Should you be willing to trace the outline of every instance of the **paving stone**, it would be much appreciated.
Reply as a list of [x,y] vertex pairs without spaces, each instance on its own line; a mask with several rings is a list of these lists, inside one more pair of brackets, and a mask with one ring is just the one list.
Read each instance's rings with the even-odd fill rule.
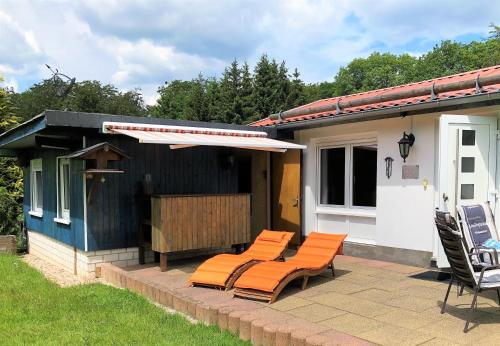
[[377,303],[347,295],[342,295],[333,292],[309,298],[312,300],[321,305],[325,305],[367,317],[372,317],[393,311],[395,308],[383,304]]
[[412,274],[427,271],[427,269],[423,268],[400,264],[394,264],[390,263],[389,265],[384,267],[385,270],[388,270],[397,272],[403,274]]
[[359,298],[366,300],[379,303],[384,303],[389,300],[394,298],[394,294],[391,292],[375,288],[371,288],[366,290],[354,293],[349,296]]
[[419,331],[388,325],[381,326],[382,327],[368,331],[359,335],[360,337],[369,341],[382,345],[394,346],[417,345],[421,344],[434,338],[434,337],[431,333],[427,333],[423,331]]
[[343,333],[333,330],[328,331],[310,336],[306,340],[306,345],[315,345],[332,346],[336,345],[351,346],[365,346],[374,345],[371,342]]
[[414,311],[419,312],[432,308],[439,308],[438,302],[434,299],[428,299],[416,297],[408,296],[386,300],[386,304],[391,306]]
[[381,322],[374,319],[369,318],[349,313],[323,321],[320,324],[338,331],[350,334],[350,335],[359,336],[363,333],[373,329],[379,328],[385,325]]
[[292,331],[290,335],[290,345],[295,346],[305,346],[307,337],[324,332],[328,330],[328,328],[323,326],[309,323],[297,323]]
[[285,311],[312,304],[313,304],[313,302],[299,297],[293,296],[289,296],[282,299],[280,299],[271,305],[270,307],[277,310],[284,311]]
[[432,323],[437,320],[439,320],[441,316],[436,314],[432,316],[429,314],[424,314],[417,312],[409,310],[397,309],[386,314],[380,315],[373,318],[378,321],[397,326],[409,329],[417,329]]
[[312,304],[287,311],[290,314],[296,317],[298,317],[311,322],[317,322],[329,319],[330,318],[338,316],[346,313],[346,311],[341,310],[328,306],[327,306],[314,303]]
[[492,320],[487,316],[480,315],[474,318],[474,323],[470,323],[470,328],[467,333],[463,333],[463,329],[465,324],[465,319],[457,318],[453,320],[451,319],[442,319],[418,329],[420,331],[431,334],[431,335],[454,342],[459,342],[465,344],[477,343],[482,338],[491,334],[497,333],[499,324]]

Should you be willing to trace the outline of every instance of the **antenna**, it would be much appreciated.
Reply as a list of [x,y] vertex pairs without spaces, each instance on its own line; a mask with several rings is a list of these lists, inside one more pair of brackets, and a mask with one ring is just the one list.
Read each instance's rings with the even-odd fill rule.
[[63,73],[59,72],[57,68],[53,68],[47,64],[44,65],[51,71],[52,75],[51,79],[52,79],[56,86],[56,93],[58,97],[65,98],[70,93],[76,81],[76,78],[71,78]]

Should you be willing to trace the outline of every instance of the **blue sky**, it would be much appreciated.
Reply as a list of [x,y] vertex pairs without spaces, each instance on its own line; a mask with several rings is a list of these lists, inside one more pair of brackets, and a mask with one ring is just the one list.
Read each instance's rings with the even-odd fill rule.
[[289,69],[297,67],[306,82],[332,80],[338,69],[356,57],[365,57],[375,51],[420,55],[445,38],[465,42],[486,38],[490,22],[500,21],[500,1],[452,1],[422,0],[416,1],[324,0],[240,1],[224,0],[212,1],[178,0],[173,1],[107,0],[68,1],[58,0],[0,0],[0,73],[5,79],[4,83],[21,91],[51,74],[45,67],[46,63],[79,80],[95,79],[114,84],[121,89],[141,88],[147,102],[154,103],[158,86],[171,79],[192,79],[201,71],[208,76],[220,76],[223,68],[235,58],[253,64],[263,52],[278,60],[286,60]]

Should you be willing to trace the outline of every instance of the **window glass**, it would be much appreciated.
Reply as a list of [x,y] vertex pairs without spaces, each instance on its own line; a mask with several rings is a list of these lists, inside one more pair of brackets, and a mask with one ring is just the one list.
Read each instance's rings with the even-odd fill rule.
[[471,146],[475,145],[475,130],[463,130],[462,133],[462,145],[465,146]]
[[345,205],[345,155],[346,151],[344,146],[337,148],[322,149],[320,163],[321,171],[320,204],[339,205]]
[[474,184],[461,184],[461,199],[464,200],[470,199],[474,199]]
[[462,157],[462,163],[461,172],[466,173],[473,173],[475,170],[475,158],[473,157]]
[[352,152],[352,182],[353,186],[352,191],[352,202],[353,206],[370,207],[375,207],[376,205],[377,164],[377,148],[373,146],[354,146]]
[[68,210],[69,210],[69,164],[63,164],[63,175],[62,173],[63,179],[63,199],[62,197],[63,205],[63,209]]
[[34,174],[34,181],[35,187],[34,185],[35,191],[35,204],[34,209],[43,209],[43,188],[42,171],[40,170],[36,170]]

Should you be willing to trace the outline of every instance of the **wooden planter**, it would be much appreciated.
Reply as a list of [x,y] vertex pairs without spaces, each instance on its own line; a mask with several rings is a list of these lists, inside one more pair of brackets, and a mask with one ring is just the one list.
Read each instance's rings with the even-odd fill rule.
[[230,194],[226,195],[172,195],[152,196],[151,201],[152,250],[161,253],[160,264],[162,270],[166,270],[166,254],[174,252],[201,249],[228,247],[233,245],[250,243],[250,194]]
[[16,236],[12,235],[0,235],[0,253],[3,253],[16,254],[17,250],[16,241]]

